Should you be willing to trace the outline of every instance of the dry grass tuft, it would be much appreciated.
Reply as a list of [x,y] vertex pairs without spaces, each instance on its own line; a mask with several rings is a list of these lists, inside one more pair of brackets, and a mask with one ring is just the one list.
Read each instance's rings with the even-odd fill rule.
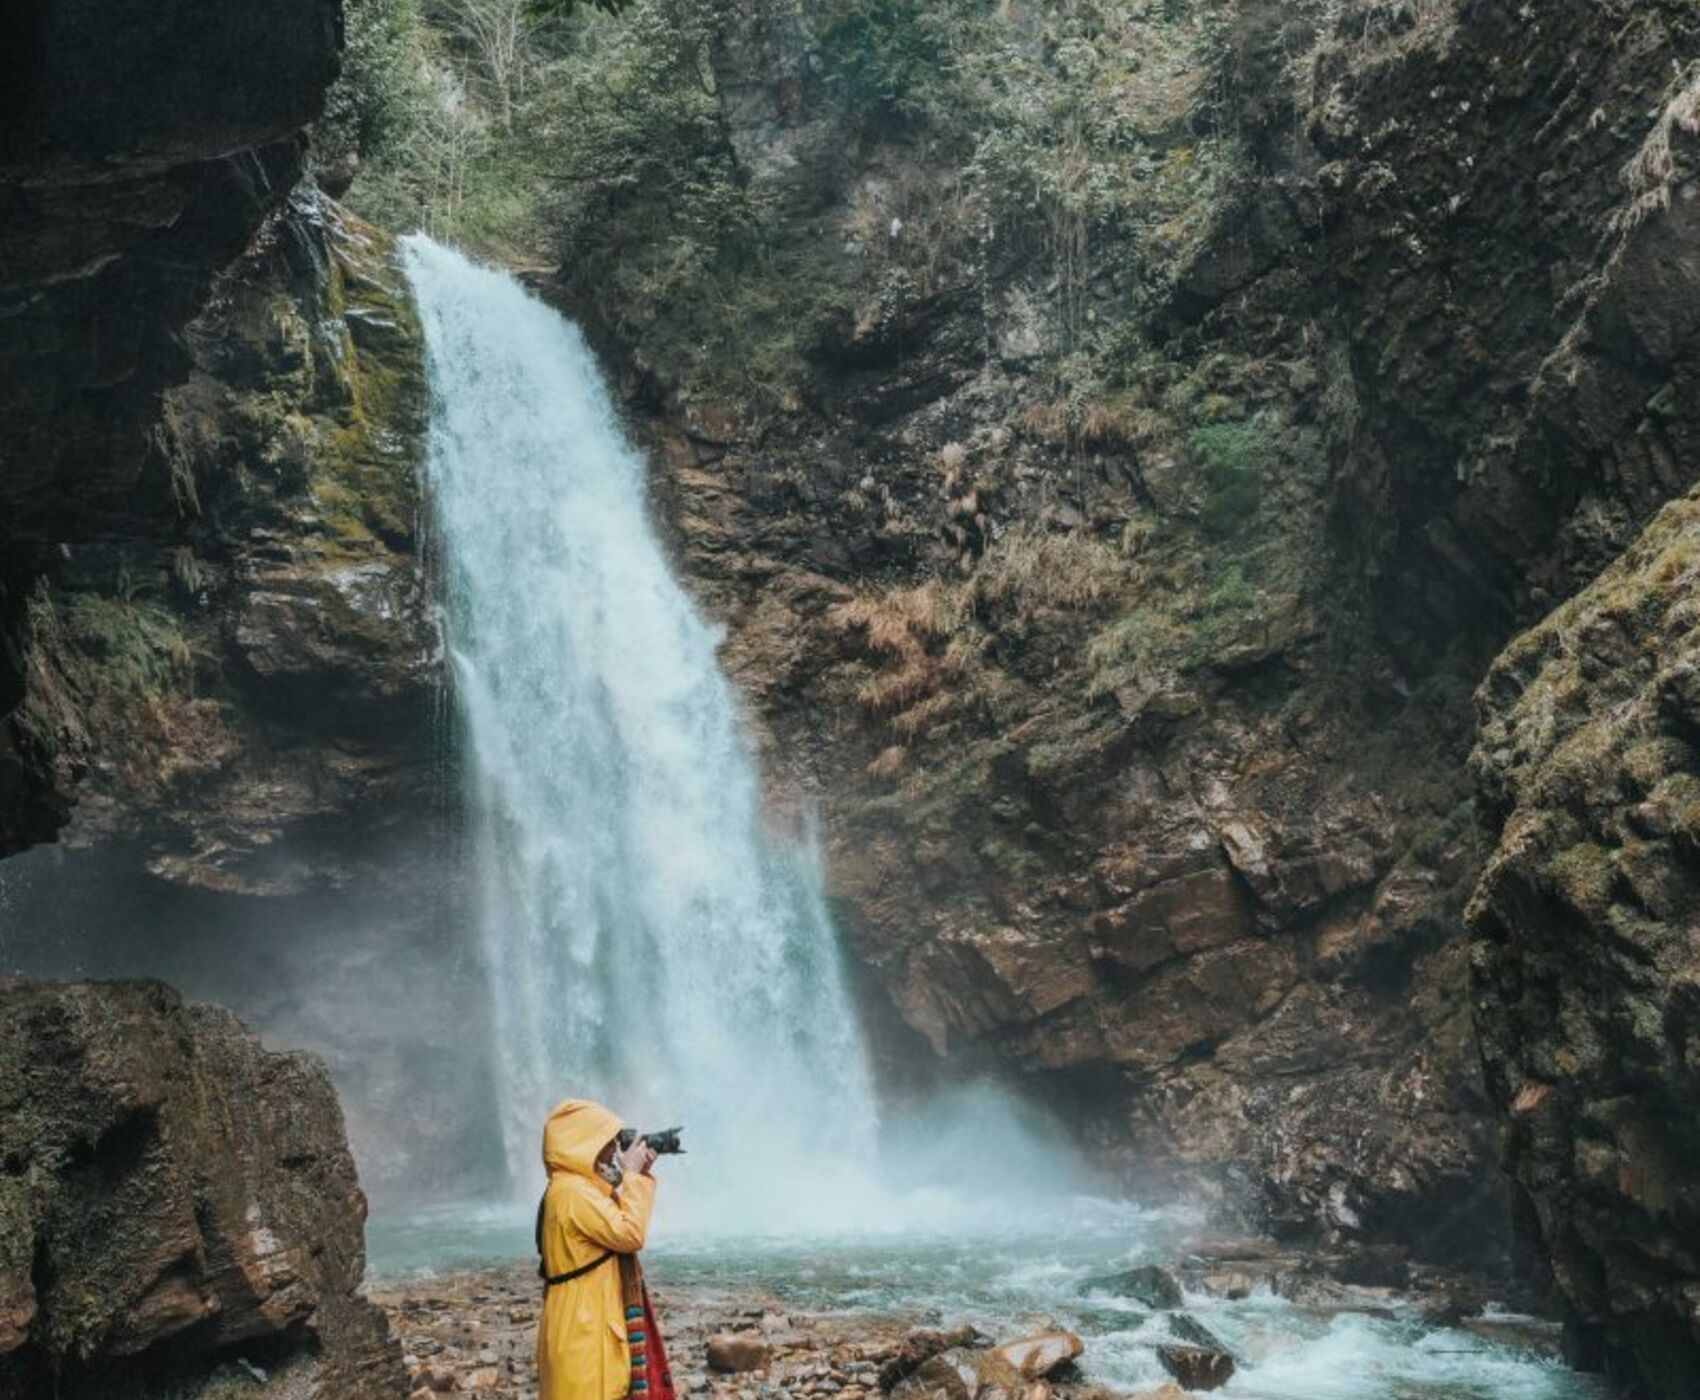
[[1613,232],[1623,235],[1632,231],[1648,218],[1667,209],[1679,174],[1673,143],[1678,134],[1700,135],[1700,62],[1695,62],[1679,77],[1676,89],[1635,156],[1625,165],[1623,177],[1631,195],[1628,204],[1614,213],[1609,224]]
[[1034,399],[1025,405],[1016,419],[1025,435],[1048,446],[1077,451],[1125,452],[1145,448],[1165,435],[1167,421],[1159,412],[1125,395],[1077,398],[1061,397]]
[[889,779],[898,775],[907,764],[908,752],[906,748],[900,745],[892,745],[883,750],[867,767],[866,771],[871,776],[882,779]]
[[[977,659],[978,650],[958,635],[967,621],[962,607],[963,591],[934,580],[914,587],[864,595],[834,609],[828,618],[839,630],[856,636],[882,669],[855,692],[858,703],[868,712],[886,720],[895,734],[904,739],[920,738],[951,719],[957,708],[962,676]],[[888,749],[876,762],[900,763]]]
[[1130,575],[1120,551],[1085,532],[1057,533],[1034,527],[1017,527],[998,537],[987,551],[975,575],[974,588],[978,602],[1023,615],[1039,608],[1091,610],[1110,602],[1122,592]]

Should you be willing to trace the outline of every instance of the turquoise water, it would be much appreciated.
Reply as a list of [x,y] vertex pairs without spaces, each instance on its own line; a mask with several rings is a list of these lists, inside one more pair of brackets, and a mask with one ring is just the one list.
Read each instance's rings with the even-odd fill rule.
[[[1133,1303],[1079,1292],[1083,1279],[1137,1264],[1177,1260],[1201,1223],[1186,1211],[1159,1212],[1090,1197],[1061,1197],[1039,1210],[1015,1201],[963,1211],[941,1195],[922,1193],[886,1222],[871,1221],[867,1232],[794,1235],[670,1234],[665,1216],[658,1217],[645,1260],[655,1288],[686,1287],[697,1295],[767,1293],[798,1310],[894,1313],[925,1323],[972,1322],[991,1335],[1007,1337],[1057,1322],[1078,1332],[1087,1343],[1082,1365],[1089,1379],[1131,1391],[1166,1381],[1154,1348],[1168,1337],[1163,1317]],[[1241,1363],[1239,1373],[1217,1394],[1229,1400],[1603,1400],[1604,1391],[1551,1359],[1484,1340],[1468,1331],[1427,1326],[1409,1309],[1327,1315],[1308,1312],[1270,1293],[1233,1301],[1189,1294],[1186,1308],[1230,1346]],[[381,1276],[508,1261],[530,1255],[530,1212],[503,1207],[448,1209],[374,1220],[370,1234],[373,1271]]]

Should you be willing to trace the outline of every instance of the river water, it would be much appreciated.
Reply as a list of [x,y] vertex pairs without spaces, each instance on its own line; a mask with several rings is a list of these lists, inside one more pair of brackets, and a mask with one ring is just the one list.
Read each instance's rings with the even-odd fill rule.
[[[773,1294],[791,1309],[896,1314],[926,1325],[972,1322],[992,1336],[1006,1339],[1058,1323],[1075,1331],[1086,1341],[1081,1364],[1087,1378],[1124,1392],[1159,1387],[1167,1378],[1156,1358],[1156,1346],[1169,1338],[1164,1317],[1134,1302],[1081,1289],[1089,1278],[1144,1263],[1174,1261],[1200,1232],[1201,1221],[1185,1211],[1147,1211],[1125,1201],[1076,1195],[968,1199],[923,1191],[898,1218],[861,1230],[779,1234],[673,1231],[664,1204],[689,1166],[663,1165],[662,1204],[645,1257],[647,1274],[663,1297],[670,1286],[688,1288],[695,1296]],[[1468,1330],[1428,1326],[1411,1309],[1315,1314],[1264,1291],[1235,1302],[1189,1292],[1184,1305],[1234,1351],[1240,1370],[1218,1394],[1230,1400],[1604,1400],[1604,1390],[1537,1351],[1491,1342]],[[372,1270],[382,1277],[512,1261],[529,1253],[530,1212],[522,1206],[452,1207],[374,1220],[371,1229]]]
[[[1164,1380],[1153,1350],[1166,1324],[1133,1304],[1080,1292],[1085,1278],[1137,1262],[1174,1259],[1201,1222],[1117,1200],[1068,1156],[1043,1118],[989,1090],[963,1091],[904,1122],[880,1122],[813,851],[806,839],[770,832],[761,818],[760,782],[732,691],[715,662],[719,637],[673,577],[646,508],[644,463],[623,433],[596,365],[579,332],[512,279],[418,236],[403,251],[424,324],[433,407],[428,478],[481,887],[479,930],[491,993],[504,1132],[515,1204],[445,1208],[373,1220],[371,1266],[380,1275],[507,1261],[528,1252],[540,1121],[560,1097],[599,1097],[651,1127],[684,1123],[689,1155],[669,1163],[648,1261],[658,1286],[770,1291],[800,1309],[867,1309],[974,1323],[999,1336],[1053,1320],[1084,1335],[1088,1376],[1127,1390]],[[1194,1297],[1188,1306],[1238,1352],[1243,1369],[1220,1395],[1277,1400],[1575,1400],[1595,1392],[1552,1362],[1401,1314],[1310,1314],[1270,1295],[1232,1302]]]

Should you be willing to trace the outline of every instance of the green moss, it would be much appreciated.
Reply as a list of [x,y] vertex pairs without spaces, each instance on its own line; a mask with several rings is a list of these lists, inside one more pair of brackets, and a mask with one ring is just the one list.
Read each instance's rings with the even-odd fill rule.
[[1567,847],[1552,858],[1548,868],[1554,885],[1565,900],[1592,922],[1604,923],[1610,909],[1613,871],[1610,853],[1595,844],[1582,842]]
[[422,328],[396,262],[392,239],[357,221],[334,245],[331,272],[323,293],[324,316],[316,353],[327,362],[340,388],[340,403],[331,411],[306,419],[293,409],[281,412],[277,434],[292,412],[300,421],[295,437],[300,441],[304,484],[327,527],[320,546],[330,558],[362,557],[384,547],[405,547],[411,542],[417,507],[417,473],[427,414]]
[[1265,435],[1256,418],[1236,421],[1214,421],[1201,423],[1191,430],[1187,441],[1200,467],[1205,491],[1200,521],[1210,535],[1224,539],[1237,535],[1255,515],[1261,500],[1267,445]]
[[31,600],[29,615],[35,643],[46,649],[71,678],[86,688],[133,699],[156,695],[184,684],[192,672],[192,652],[178,616],[168,609],[152,602],[88,593],[66,596],[51,594],[44,585]]

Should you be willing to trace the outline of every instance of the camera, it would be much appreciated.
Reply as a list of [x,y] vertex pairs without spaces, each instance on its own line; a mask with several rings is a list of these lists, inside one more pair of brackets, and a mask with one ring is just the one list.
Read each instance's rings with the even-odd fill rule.
[[649,1146],[658,1156],[665,1155],[682,1154],[684,1150],[680,1142],[681,1126],[642,1134],[634,1128],[623,1128],[616,1139],[621,1150],[628,1148],[638,1137],[643,1137]]

